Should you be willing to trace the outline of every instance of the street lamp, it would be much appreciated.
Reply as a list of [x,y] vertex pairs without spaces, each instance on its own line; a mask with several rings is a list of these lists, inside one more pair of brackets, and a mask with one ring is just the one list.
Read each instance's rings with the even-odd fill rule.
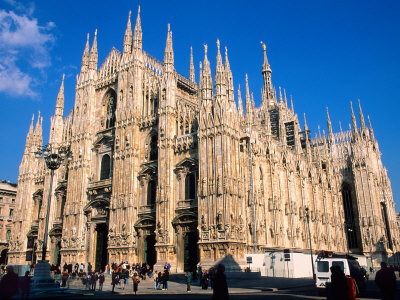
[[38,288],[54,287],[55,284],[53,279],[50,274],[50,266],[48,261],[46,261],[46,257],[48,234],[49,217],[50,211],[52,190],[54,171],[58,169],[64,160],[72,161],[72,155],[68,147],[62,146],[53,148],[51,144],[47,144],[43,149],[39,148],[35,153],[35,158],[41,158],[43,155],[47,168],[50,169],[50,181],[48,197],[45,223],[43,240],[42,255],[42,260],[38,262],[35,268],[34,281],[34,285]]
[[314,282],[316,278],[316,277],[314,269],[313,255],[312,244],[311,236],[310,225],[309,219],[310,219],[309,213],[309,209],[307,206],[305,209],[305,215],[308,226],[308,231],[310,247],[310,253],[312,268]]

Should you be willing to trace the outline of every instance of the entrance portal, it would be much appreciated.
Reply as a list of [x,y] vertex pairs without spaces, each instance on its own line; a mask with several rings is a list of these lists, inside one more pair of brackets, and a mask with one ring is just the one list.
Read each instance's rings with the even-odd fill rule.
[[199,250],[197,244],[198,240],[198,236],[196,232],[187,232],[184,238],[184,272],[192,272],[196,270],[197,263],[199,262]]
[[96,229],[97,237],[96,241],[95,266],[95,270],[97,271],[101,270],[105,271],[105,266],[106,266],[108,262],[107,244],[108,226],[104,223],[100,223],[102,224],[97,224]]
[[58,266],[61,264],[61,252],[60,254],[61,246],[61,241],[59,241],[56,245],[55,253],[54,257],[55,259],[55,265]]
[[8,250],[6,249],[5,249],[1,251],[0,259],[0,263],[1,265],[6,264],[7,264],[7,254]]
[[155,235],[150,235],[146,237],[144,243],[144,260],[152,269],[153,267],[153,266],[156,262],[157,258],[156,260],[155,240]]

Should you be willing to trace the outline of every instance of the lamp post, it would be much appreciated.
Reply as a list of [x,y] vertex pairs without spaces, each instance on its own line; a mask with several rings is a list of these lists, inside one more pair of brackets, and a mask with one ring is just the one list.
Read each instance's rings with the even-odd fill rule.
[[313,255],[312,244],[311,236],[310,225],[309,219],[310,219],[309,213],[309,209],[307,206],[305,209],[305,214],[308,227],[309,242],[310,246],[310,253],[311,261],[313,276],[314,282],[316,278],[316,277],[314,269]]
[[57,286],[54,281],[50,274],[50,266],[48,261],[46,261],[46,257],[48,234],[49,218],[51,202],[52,188],[53,183],[54,171],[57,170],[65,159],[71,162],[72,158],[71,153],[67,147],[61,146],[57,148],[52,146],[51,144],[47,144],[43,149],[38,148],[38,149],[35,153],[35,157],[40,159],[43,155],[47,168],[50,169],[50,181],[48,197],[46,214],[44,231],[42,251],[42,260],[38,262],[35,268],[34,281],[34,286],[41,289],[46,288],[56,288]]

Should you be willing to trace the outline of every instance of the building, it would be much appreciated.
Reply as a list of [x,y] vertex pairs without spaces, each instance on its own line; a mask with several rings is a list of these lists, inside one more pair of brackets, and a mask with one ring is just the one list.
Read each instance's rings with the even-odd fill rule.
[[8,245],[11,234],[12,224],[12,218],[14,213],[16,196],[17,196],[17,184],[11,183],[8,181],[1,180],[0,183],[0,264],[7,264],[7,257]]
[[[223,60],[218,40],[215,75],[212,79],[206,44],[197,83],[191,52],[189,79],[175,71],[172,33],[168,25],[164,59],[162,63],[143,50],[140,10],[132,33],[130,14],[121,51],[114,48],[98,69],[97,31],[90,50],[88,36],[83,55],[80,74],[77,79],[74,109],[64,118],[64,77],[56,102],[55,114],[51,119],[50,143],[54,149],[64,145],[72,151],[73,161],[65,162],[55,173],[50,211],[48,257],[51,263],[90,262],[98,269],[108,262],[145,262],[160,265],[170,261],[173,271],[191,271],[199,261],[206,267],[223,260],[231,271],[245,265],[245,254],[251,252],[262,253],[276,249],[293,249],[306,252],[309,248],[305,208],[309,208],[312,243],[316,249],[356,253],[379,260],[399,250],[399,229],[396,222],[391,186],[371,124],[367,125],[359,104],[359,127],[351,105],[352,128],[334,134],[327,110],[328,132],[311,137],[304,115],[304,128],[300,127],[300,121],[284,91],[274,89],[265,44],[260,62],[264,83],[260,108],[255,106],[247,77],[242,99],[240,86],[235,94],[227,49]],[[19,172],[17,207],[14,217],[9,256],[12,263],[25,263],[26,258],[41,259],[43,232],[50,182],[49,172],[41,158],[35,158],[34,151],[43,146],[42,119],[39,115],[35,128],[32,119]]]

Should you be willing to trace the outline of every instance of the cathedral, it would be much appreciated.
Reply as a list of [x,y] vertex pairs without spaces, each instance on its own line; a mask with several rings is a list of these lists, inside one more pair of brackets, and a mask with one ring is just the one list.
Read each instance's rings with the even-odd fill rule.
[[358,121],[350,102],[351,127],[334,134],[327,109],[327,131],[311,136],[305,117],[303,127],[294,109],[292,98],[288,99],[284,90],[274,88],[265,44],[260,52],[261,73],[263,80],[261,103],[257,108],[246,76],[246,85],[235,92],[227,49],[221,50],[217,40],[216,67],[213,77],[205,44],[197,82],[191,50],[189,79],[175,71],[172,31],[168,25],[163,63],[143,50],[140,7],[132,33],[130,12],[121,52],[114,47],[98,68],[97,30],[90,48],[88,35],[77,80],[74,109],[64,117],[64,77],[61,85],[51,123],[49,142],[53,149],[68,148],[73,160],[65,160],[55,172],[52,183],[49,170],[42,157],[36,157],[34,152],[43,147],[42,118],[39,113],[35,126],[33,118],[27,135],[25,149],[19,169],[17,198],[9,247],[9,264],[25,264],[40,260],[48,204],[50,199],[47,253],[46,259],[55,264],[91,262],[97,270],[112,262],[146,262],[160,267],[169,261],[173,272],[192,271],[198,263],[208,267],[224,260],[231,271],[246,265],[245,255],[280,249],[309,253],[311,243],[314,249],[364,255],[377,262],[393,255],[400,250],[399,229],[397,225],[391,186],[369,118],[367,123],[358,101]]

